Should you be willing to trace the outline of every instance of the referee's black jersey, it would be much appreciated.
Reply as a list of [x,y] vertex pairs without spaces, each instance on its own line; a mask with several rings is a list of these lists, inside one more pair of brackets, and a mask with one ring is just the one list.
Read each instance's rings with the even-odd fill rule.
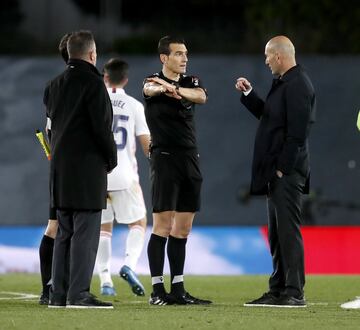
[[[151,97],[144,95],[145,101],[145,113],[146,119],[151,135],[151,139],[153,148],[162,148],[170,150],[183,149],[197,149],[195,133],[195,124],[194,120],[195,108],[195,104],[184,99],[179,100],[162,94]],[[176,82],[165,77],[161,71],[148,77],[158,77],[170,83],[174,84],[178,83],[180,87],[189,88],[202,88],[206,94],[206,90],[199,79],[193,76],[180,75],[180,80]],[[147,82],[145,78],[144,84]]]

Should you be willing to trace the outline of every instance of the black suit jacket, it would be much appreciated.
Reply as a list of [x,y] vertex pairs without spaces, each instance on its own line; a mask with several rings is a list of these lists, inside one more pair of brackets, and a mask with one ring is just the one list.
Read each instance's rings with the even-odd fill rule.
[[254,90],[250,92],[247,96],[241,95],[241,101],[254,116],[260,120],[256,135],[253,158],[252,171],[251,194],[266,194],[268,191],[268,183],[273,179],[276,174],[277,169],[287,175],[297,171],[307,178],[307,184],[304,190],[304,194],[308,192],[310,171],[308,142],[308,138],[311,124],[315,121],[315,114],[316,100],[313,86],[308,76],[301,66],[296,65],[285,73],[280,79],[274,79],[270,92],[268,94],[265,102],[259,98]]
[[50,183],[51,206],[56,208],[84,210],[98,210],[106,207],[107,177],[107,172],[113,169],[117,164],[117,153],[112,131],[112,106],[105,86],[101,76],[95,67],[89,63],[81,60],[70,60],[66,70],[47,85],[44,95],[44,100],[47,110],[47,115],[51,120],[51,156]]

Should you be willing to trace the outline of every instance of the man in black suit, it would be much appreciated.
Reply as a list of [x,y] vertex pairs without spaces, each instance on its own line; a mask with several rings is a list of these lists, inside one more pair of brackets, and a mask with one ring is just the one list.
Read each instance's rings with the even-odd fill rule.
[[51,121],[51,153],[50,186],[51,206],[56,208],[59,227],[55,241],[52,274],[52,284],[49,307],[97,308],[112,308],[112,304],[98,301],[89,291],[99,240],[101,216],[101,210],[106,208],[107,175],[117,164],[116,147],[111,129],[112,121],[112,106],[101,76],[95,67],[97,58],[95,41],[90,31],[80,31],[72,34],[68,40],[67,47],[70,58],[66,70],[49,83],[45,91],[44,100],[47,110],[47,116]]
[[236,80],[236,89],[242,92],[241,101],[254,116],[260,120],[256,135],[253,158],[252,171],[251,193],[257,195],[267,194],[269,242],[273,263],[273,272],[269,281],[269,291],[259,298],[244,305],[249,306],[306,307],[306,303],[303,290],[305,282],[303,241],[300,229],[301,219],[301,193],[308,193],[310,172],[308,142],[309,131],[315,117],[315,94],[311,81],[302,67],[296,64],[295,55],[295,49],[291,41],[286,36],[278,36],[271,39],[266,45],[265,49],[266,63],[276,77],[265,101],[258,96],[247,79],[242,77]]
[[[49,207],[49,216],[48,223],[41,241],[39,248],[40,269],[42,284],[43,289],[39,299],[39,305],[49,305],[49,296],[51,284],[51,272],[53,255],[53,251],[54,243],[58,227],[56,212],[55,208]],[[61,38],[58,49],[65,63],[67,63],[69,58],[67,48],[67,42],[72,33],[67,33]],[[46,129],[47,136],[49,141],[51,140],[51,122],[49,118],[47,118]]]

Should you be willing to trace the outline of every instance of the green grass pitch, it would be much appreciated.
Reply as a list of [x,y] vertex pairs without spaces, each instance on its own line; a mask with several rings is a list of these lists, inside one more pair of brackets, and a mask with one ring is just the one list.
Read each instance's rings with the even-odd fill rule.
[[[148,291],[146,297],[137,297],[132,294],[126,282],[114,276],[114,281],[118,294],[115,298],[105,299],[113,301],[115,310],[83,310],[49,309],[45,306],[38,305],[38,297],[25,297],[21,294],[38,295],[40,290],[40,278],[38,274],[6,274],[0,276],[0,329],[20,329],[24,330],[53,329],[74,329],[78,330],[101,329],[157,329],[161,330],[190,329],[297,329],[360,329],[360,310],[345,310],[340,308],[340,303],[353,299],[356,295],[360,295],[360,276],[307,276],[306,293],[308,307],[301,309],[265,308],[243,307],[243,302],[256,298],[267,290],[267,276],[186,276],[186,285],[189,292],[195,296],[212,299],[214,303],[210,306],[148,306],[148,295],[150,291],[150,277],[140,277]],[[95,276],[92,285],[92,292],[99,296],[99,280]],[[165,283],[170,283],[167,277]]]

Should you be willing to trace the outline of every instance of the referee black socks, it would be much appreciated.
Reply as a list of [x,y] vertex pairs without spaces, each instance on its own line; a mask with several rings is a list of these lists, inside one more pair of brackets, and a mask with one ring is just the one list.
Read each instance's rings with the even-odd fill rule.
[[169,236],[167,248],[167,251],[169,262],[171,277],[171,293],[176,295],[177,294],[182,294],[185,292],[184,287],[183,273],[186,253],[186,248],[187,238],[176,238],[172,236]]
[[185,260],[187,238],[178,238],[171,236],[167,239],[167,238],[152,234],[149,241],[147,250],[152,281],[153,291],[155,295],[166,293],[165,292],[163,273],[165,254],[165,246],[167,241],[167,251],[169,262],[171,277],[171,294],[183,294],[185,291],[184,286],[183,275]]
[[48,236],[44,235],[41,241],[39,249],[40,265],[41,277],[42,281],[43,291],[45,294],[49,287],[49,283],[51,278],[51,274],[52,264],[53,255],[54,239]]
[[167,237],[162,237],[155,234],[151,234],[147,249],[150,271],[152,279],[153,291],[155,295],[161,294],[165,293],[163,273],[165,254],[165,246],[167,241]]

